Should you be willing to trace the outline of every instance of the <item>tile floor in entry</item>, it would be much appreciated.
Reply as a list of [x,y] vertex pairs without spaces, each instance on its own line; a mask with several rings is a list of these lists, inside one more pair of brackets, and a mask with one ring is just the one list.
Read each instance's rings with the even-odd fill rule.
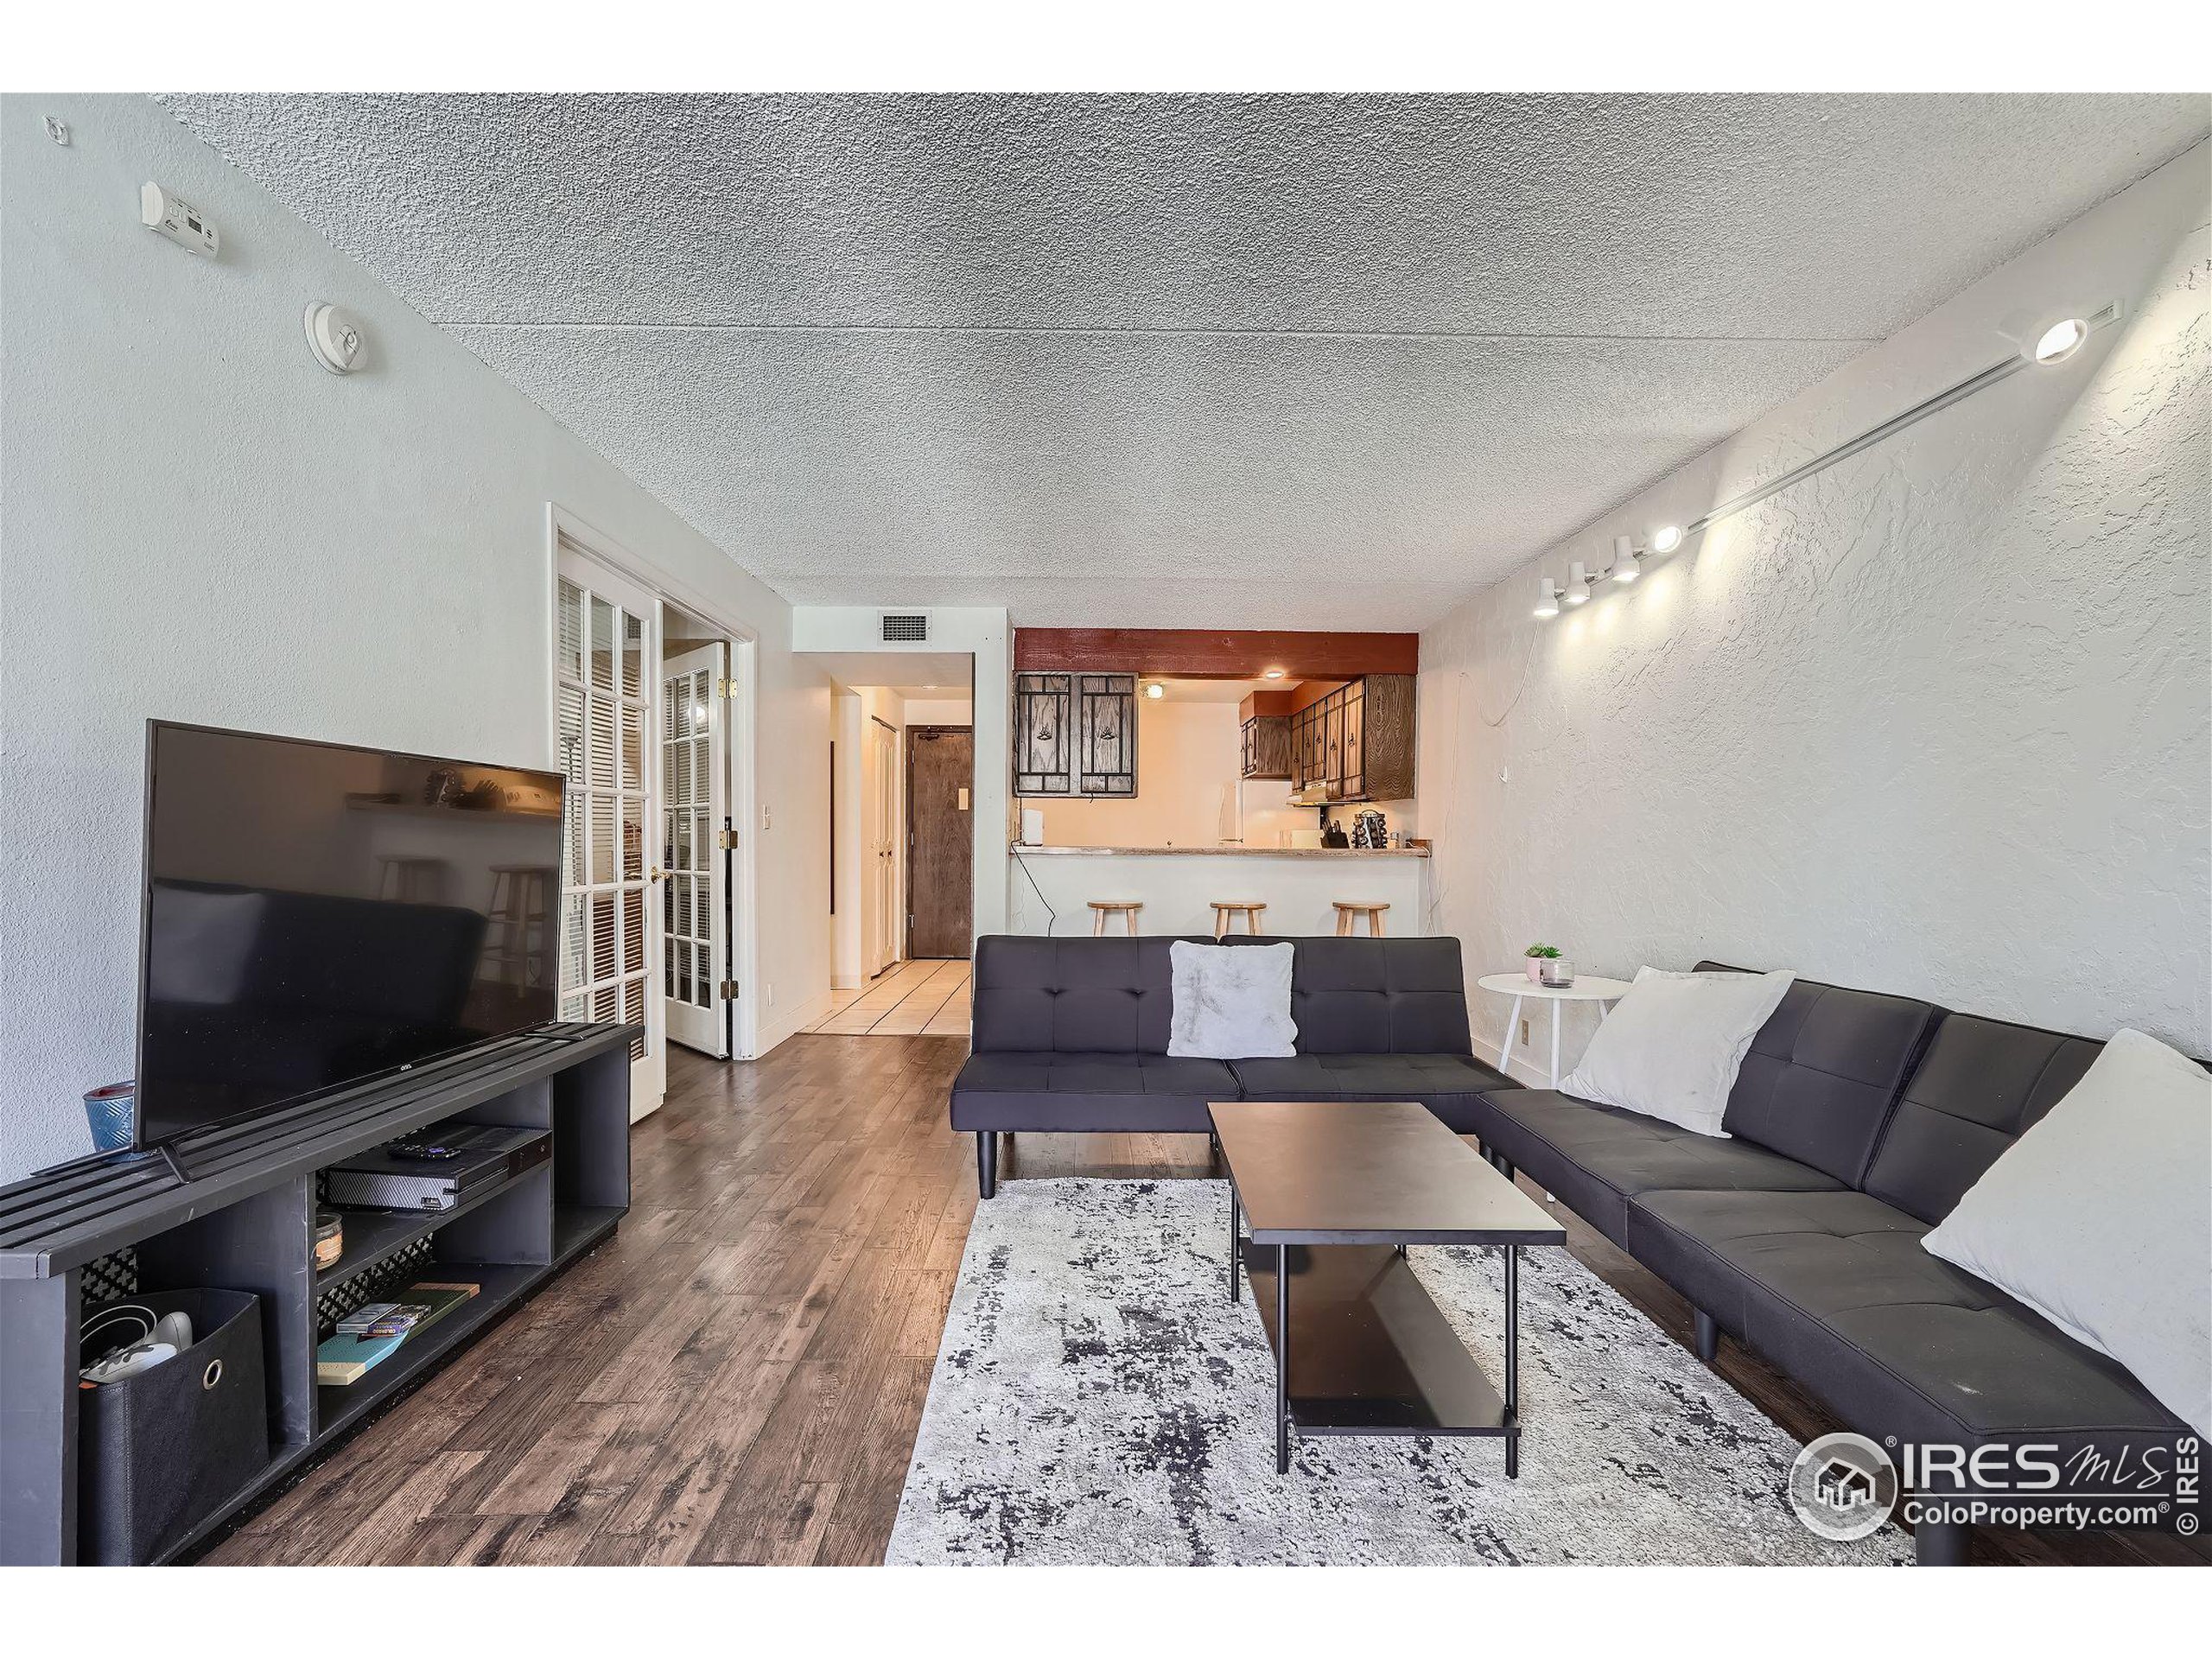
[[971,965],[968,960],[916,960],[898,963],[863,987],[834,992],[832,1014],[809,1029],[811,1033],[841,1035],[950,1035],[965,1038],[969,1034]]

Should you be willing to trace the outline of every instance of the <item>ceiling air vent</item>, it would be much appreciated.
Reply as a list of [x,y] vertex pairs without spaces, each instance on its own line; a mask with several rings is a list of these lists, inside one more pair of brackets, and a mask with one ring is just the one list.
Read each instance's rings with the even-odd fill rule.
[[880,615],[880,639],[887,643],[925,642],[929,637],[929,620],[926,613],[887,613]]

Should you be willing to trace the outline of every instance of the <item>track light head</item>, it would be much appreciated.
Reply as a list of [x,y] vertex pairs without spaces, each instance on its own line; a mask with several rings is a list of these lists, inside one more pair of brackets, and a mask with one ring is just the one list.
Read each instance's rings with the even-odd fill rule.
[[1565,598],[1567,604],[1577,607],[1588,601],[1591,579],[1583,561],[1572,562]]
[[1539,599],[1533,613],[1539,620],[1556,617],[1560,613],[1560,607],[1558,591],[1554,580],[1547,576],[1540,580]]
[[2082,318],[2065,318],[2054,322],[2037,338],[2031,350],[2031,359],[2038,365],[2050,365],[2063,361],[2075,352],[2087,338],[2089,325]]
[[1611,569],[1612,579],[1618,582],[1630,583],[1637,580],[1640,573],[1640,562],[1643,555],[1629,536],[1616,536],[1613,542],[1614,561]]
[[1661,527],[1652,535],[1651,546],[1655,551],[1662,555],[1671,552],[1681,545],[1684,533],[1679,526],[1670,524]]

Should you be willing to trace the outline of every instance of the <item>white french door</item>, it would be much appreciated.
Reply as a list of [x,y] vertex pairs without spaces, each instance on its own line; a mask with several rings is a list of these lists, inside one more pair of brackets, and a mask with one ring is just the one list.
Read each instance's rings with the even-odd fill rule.
[[662,664],[662,861],[666,874],[662,899],[662,997],[669,1039],[721,1059],[729,1055],[730,1003],[737,990],[730,967],[728,804],[728,646],[718,641],[670,658]]
[[658,601],[580,552],[563,540],[558,555],[556,668],[556,733],[568,794],[563,883],[561,1008],[564,1019],[639,1025],[645,1034],[632,1042],[632,1121],[659,1106],[665,1086],[664,1022],[660,996],[652,994],[652,965],[659,959],[659,908],[650,900],[662,871],[648,863],[648,850],[659,845],[655,816],[658,680]]

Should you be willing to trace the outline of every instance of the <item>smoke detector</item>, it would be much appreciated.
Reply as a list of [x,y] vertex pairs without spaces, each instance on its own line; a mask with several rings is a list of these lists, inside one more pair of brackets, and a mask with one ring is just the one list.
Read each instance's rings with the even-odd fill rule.
[[340,375],[351,373],[363,366],[367,340],[359,321],[350,314],[328,302],[313,302],[305,308],[304,323],[309,346],[315,360],[329,372]]

